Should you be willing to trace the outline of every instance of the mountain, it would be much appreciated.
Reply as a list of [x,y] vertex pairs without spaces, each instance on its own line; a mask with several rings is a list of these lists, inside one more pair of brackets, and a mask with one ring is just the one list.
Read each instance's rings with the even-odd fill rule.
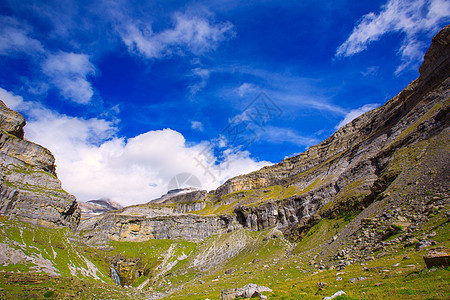
[[50,151],[23,138],[24,133],[23,128],[26,123],[22,115],[10,109],[0,100],[0,215],[15,216],[33,223],[46,226],[67,226],[75,230],[80,220],[80,210],[74,196],[69,194],[61,188],[61,182],[57,179],[55,171],[55,160]]
[[90,200],[86,202],[78,202],[79,206],[81,210],[81,218],[84,219],[92,217],[108,211],[115,210],[123,208],[121,205],[109,199],[100,199],[96,200]]
[[[430,168],[435,175],[424,178],[418,184],[440,195],[448,195],[448,187],[445,175],[448,171],[448,150],[444,146],[448,140],[448,107],[449,91],[448,87],[449,53],[448,40],[449,26],[435,36],[420,69],[421,75],[396,96],[384,105],[361,116],[336,131],[332,136],[301,154],[255,172],[230,179],[214,191],[207,193],[203,191],[190,192],[177,196],[177,200],[167,203],[161,199],[103,216],[106,221],[98,218],[98,223],[82,224],[82,228],[88,230],[97,228],[98,232],[91,232],[97,239],[142,240],[157,236],[161,221],[165,224],[164,236],[174,236],[186,239],[198,238],[200,231],[203,238],[213,233],[234,230],[241,227],[253,230],[262,230],[275,226],[283,231],[293,240],[300,238],[304,232],[325,217],[335,217],[346,212],[360,212],[374,203],[388,203],[399,197],[400,189],[403,195],[420,176],[414,173],[417,169]],[[173,227],[160,217],[164,214],[178,220],[183,219],[184,234],[180,236],[176,220]],[[175,216],[169,212],[191,213],[189,215]],[[162,210],[166,212],[153,215],[148,213]]]
[[48,150],[22,139],[24,122],[20,115],[2,106],[0,157],[2,162],[0,237],[0,297],[7,299],[29,298],[92,299],[228,299],[256,297],[275,299],[332,299],[326,296],[347,294],[346,299],[448,299],[450,248],[450,116],[450,24],[435,35],[419,70],[420,76],[384,105],[364,114],[338,130],[327,139],[298,155],[257,171],[232,178],[211,192],[192,189],[176,190],[145,204],[121,208],[106,200],[96,200],[80,205],[95,214],[81,221],[75,233],[61,225],[48,228],[34,225],[58,224],[75,228],[79,218],[79,210],[73,197],[63,192],[55,175],[53,158]]

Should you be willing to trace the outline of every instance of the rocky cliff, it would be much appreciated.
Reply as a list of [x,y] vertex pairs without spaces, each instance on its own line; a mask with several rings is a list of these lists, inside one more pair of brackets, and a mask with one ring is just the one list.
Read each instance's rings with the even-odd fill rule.
[[109,211],[123,208],[121,205],[109,199],[99,199],[97,200],[90,200],[86,202],[78,202],[78,204],[81,210],[81,218],[84,219],[90,218]]
[[75,229],[78,225],[80,218],[80,212],[75,197],[62,190],[61,183],[56,177],[55,168],[55,159],[49,150],[29,141],[23,139],[23,128],[26,123],[22,115],[8,108],[4,103],[0,100],[0,172],[1,176],[0,183],[0,214],[19,217],[24,220],[46,226],[63,225]]

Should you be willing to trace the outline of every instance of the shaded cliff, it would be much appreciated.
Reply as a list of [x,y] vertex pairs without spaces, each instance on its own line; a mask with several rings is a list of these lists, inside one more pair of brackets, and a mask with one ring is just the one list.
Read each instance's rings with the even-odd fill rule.
[[23,128],[26,123],[22,115],[8,108],[1,100],[0,103],[0,215],[16,216],[24,220],[44,226],[62,225],[75,229],[78,225],[80,218],[80,210],[74,196],[69,194],[61,188],[61,182],[57,179],[55,171],[55,159],[49,150],[29,141],[23,139]]

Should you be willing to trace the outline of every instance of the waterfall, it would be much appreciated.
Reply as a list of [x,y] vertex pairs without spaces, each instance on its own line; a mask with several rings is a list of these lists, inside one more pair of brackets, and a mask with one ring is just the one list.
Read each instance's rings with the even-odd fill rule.
[[116,270],[112,267],[111,268],[111,277],[116,284],[120,286],[121,286],[121,283],[120,278]]

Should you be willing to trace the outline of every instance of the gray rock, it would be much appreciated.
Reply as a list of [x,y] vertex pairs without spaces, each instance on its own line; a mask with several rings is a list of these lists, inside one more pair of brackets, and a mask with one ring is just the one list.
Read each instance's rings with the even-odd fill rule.
[[322,300],[331,300],[340,296],[342,296],[346,294],[344,291],[341,290],[337,292],[331,296],[322,298]]
[[426,253],[423,257],[424,260],[427,266],[427,268],[438,267],[446,267],[450,266],[450,251],[449,249],[445,249],[439,250],[435,249],[437,250],[431,250]]
[[415,246],[416,250],[420,250],[422,249],[436,244],[436,241],[431,240],[427,239],[426,239],[419,241]]
[[228,289],[226,289],[222,290],[221,299],[222,300],[230,300],[235,299],[240,297],[245,298],[254,298],[259,297],[260,299],[264,299],[262,292],[269,292],[273,291],[269,288],[263,286],[259,286],[255,284],[250,283],[242,288]]
[[80,210],[74,196],[62,190],[61,183],[55,175],[55,160],[50,151],[38,145],[23,139],[22,129],[25,121],[21,115],[9,109],[0,100],[0,215],[16,216],[25,221],[48,227],[57,226],[67,226],[73,229],[77,228],[80,218]]
[[23,139],[24,133],[23,128],[26,124],[25,118],[19,113],[8,108],[3,101],[0,100],[0,128],[4,131],[21,139]]
[[324,289],[328,284],[329,283],[323,282],[318,282],[316,285],[318,289]]
[[235,268],[229,268],[231,269],[227,269],[225,272],[225,274],[229,274],[228,275],[233,273],[236,272],[237,269]]
[[357,281],[363,281],[368,279],[368,277],[359,277],[357,278],[350,278],[349,281],[351,283],[355,283]]

